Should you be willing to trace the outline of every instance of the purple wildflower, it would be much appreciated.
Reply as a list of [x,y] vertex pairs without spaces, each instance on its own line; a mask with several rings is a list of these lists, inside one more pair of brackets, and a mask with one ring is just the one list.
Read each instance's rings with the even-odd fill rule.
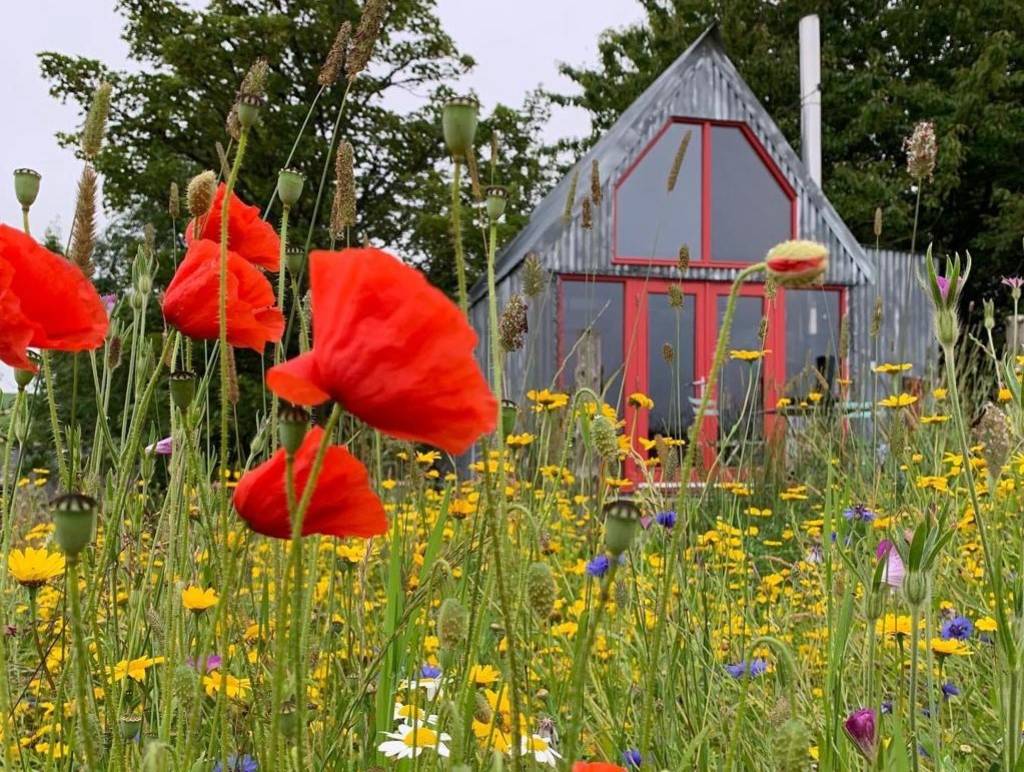
[[1000,283],[1013,289],[1021,289],[1024,285],[1024,278],[1018,277],[1003,277]]
[[117,295],[112,293],[100,295],[101,301],[109,317],[117,303]]
[[969,618],[962,616],[958,616],[943,623],[940,632],[941,637],[946,640],[952,639],[963,640],[970,638],[975,627]]
[[893,542],[887,539],[883,539],[876,549],[876,558],[884,559],[886,564],[883,570],[883,581],[891,587],[901,588],[906,572],[903,562]]
[[843,514],[846,519],[850,521],[861,522],[871,522],[876,518],[876,514],[864,504],[855,504],[845,510]]
[[201,657],[198,661],[192,657],[188,658],[187,663],[189,666],[203,673],[208,673],[219,668],[222,663],[222,657],[215,654],[211,654],[205,657]]
[[656,514],[656,522],[664,528],[668,530],[672,529],[676,525],[677,519],[677,514],[673,511],[664,511]]
[[259,765],[255,758],[247,754],[239,756],[235,754],[230,754],[227,758],[227,764],[226,769],[219,760],[213,767],[213,772],[257,772]]
[[436,678],[440,676],[442,672],[441,668],[428,664],[424,664],[421,668],[421,676],[425,678]]
[[738,679],[748,674],[752,677],[756,677],[762,675],[767,669],[767,662],[761,658],[756,658],[748,664],[745,659],[738,663],[726,665],[725,670],[734,678]]
[[624,751],[622,755],[623,763],[629,768],[639,768],[642,763],[642,756],[638,749],[631,748]]
[[847,734],[858,750],[866,759],[873,760],[877,752],[876,729],[876,719],[874,710],[869,708],[861,708],[851,713],[844,722],[844,728]]
[[173,439],[170,437],[166,437],[146,447],[145,449],[147,453],[153,453],[159,455],[171,455],[173,451]]
[[947,683],[942,684],[941,689],[944,700],[948,700],[953,697],[961,695],[958,687],[950,681],[945,682]]
[[586,564],[586,573],[590,576],[596,578],[603,577],[610,567],[610,560],[608,556],[604,554],[600,554],[591,560]]

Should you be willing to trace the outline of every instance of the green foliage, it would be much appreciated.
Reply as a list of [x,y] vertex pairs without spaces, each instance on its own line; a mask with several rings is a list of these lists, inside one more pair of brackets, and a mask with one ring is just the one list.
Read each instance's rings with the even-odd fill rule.
[[718,19],[727,53],[794,147],[799,148],[798,20],[809,12],[821,18],[824,188],[826,193],[860,241],[873,244],[873,211],[880,205],[885,213],[882,245],[905,250],[910,246],[915,198],[901,145],[917,121],[934,120],[940,147],[934,179],[924,186],[918,249],[934,239],[939,251],[969,249],[978,260],[979,277],[967,291],[973,298],[991,293],[1001,276],[1019,273],[1024,222],[1024,107],[1021,102],[1024,6],[1012,0],[969,0],[953,3],[919,0],[884,4],[869,0],[766,3],[755,0],[640,0],[647,14],[644,23],[604,34],[599,45],[599,63],[594,67],[563,66],[563,72],[582,89],[577,96],[554,95],[555,103],[585,108],[593,117],[592,143],[705,28]]

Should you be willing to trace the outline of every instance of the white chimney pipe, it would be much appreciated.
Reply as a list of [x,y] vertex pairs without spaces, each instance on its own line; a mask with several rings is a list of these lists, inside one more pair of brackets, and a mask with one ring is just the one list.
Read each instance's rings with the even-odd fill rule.
[[818,15],[808,15],[799,20],[799,47],[801,114],[801,138],[803,160],[810,176],[820,187],[822,183],[821,160],[821,72],[820,49],[820,27]]

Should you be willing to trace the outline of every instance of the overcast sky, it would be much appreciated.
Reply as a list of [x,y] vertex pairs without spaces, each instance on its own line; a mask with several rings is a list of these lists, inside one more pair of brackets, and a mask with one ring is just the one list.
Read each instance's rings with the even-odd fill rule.
[[[92,57],[118,68],[126,63],[126,46],[120,37],[121,23],[113,0],[35,0],[27,3],[5,3],[4,40],[0,48],[0,68],[5,84],[5,115],[0,124],[0,222],[20,224],[20,209],[14,196],[10,173],[17,167],[32,167],[43,175],[40,196],[32,210],[33,230],[38,236],[48,225],[57,228],[66,239],[74,205],[74,190],[81,166],[70,151],[58,149],[55,132],[74,128],[79,120],[74,105],[62,106],[48,94],[47,84],[41,77],[36,53],[47,49]],[[436,0],[441,22],[463,52],[473,55],[478,65],[460,86],[478,92],[486,109],[498,101],[513,106],[521,105],[525,95],[539,85],[566,91],[573,85],[557,73],[559,62],[592,63],[596,60],[598,36],[607,28],[625,26],[643,18],[636,0]],[[556,111],[547,127],[548,139],[581,135],[590,131],[586,116],[577,110]]]

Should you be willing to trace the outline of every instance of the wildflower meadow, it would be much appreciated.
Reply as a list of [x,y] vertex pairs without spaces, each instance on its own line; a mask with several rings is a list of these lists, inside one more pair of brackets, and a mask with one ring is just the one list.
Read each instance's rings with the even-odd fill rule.
[[[985,258],[930,246],[914,278],[930,322],[924,365],[878,356],[867,371],[817,377],[802,394],[778,395],[768,438],[743,433],[709,445],[704,428],[722,419],[715,395],[726,373],[759,378],[770,348],[767,317],[751,322],[737,310],[749,286],[764,284],[766,308],[777,291],[818,289],[833,257],[817,239],[784,239],[730,276],[701,393],[680,436],[640,435],[634,422],[663,401],[617,380],[612,388],[578,387],[564,377],[566,350],[552,379],[512,389],[509,356],[543,349],[530,313],[557,292],[542,261],[527,257],[521,293],[499,298],[496,267],[511,188],[501,181],[502,137],[480,142],[477,98],[452,95],[438,115],[450,204],[442,216],[455,291],[444,293],[400,250],[355,230],[361,170],[372,151],[347,142],[346,126],[366,104],[349,98],[386,31],[387,0],[369,0],[323,54],[316,95],[337,109],[326,165],[293,169],[295,149],[307,136],[266,136],[268,63],[253,61],[232,102],[212,106],[224,125],[219,168],[167,181],[169,228],[141,233],[121,257],[126,286],[111,296],[95,289],[97,165],[120,94],[110,82],[97,86],[79,138],[79,198],[67,250],[43,242],[32,209],[47,180],[29,168],[13,172],[22,222],[0,224],[0,360],[13,369],[17,389],[0,401],[0,623],[0,768],[14,770],[460,770],[1020,770],[1024,760],[1024,352],[1015,337],[1002,342],[988,303],[976,320],[961,302]],[[603,170],[597,162],[576,173],[565,209],[599,230]],[[277,149],[280,170],[272,202],[252,200],[243,193],[253,147]],[[926,122],[907,141],[906,169],[920,200],[940,152]],[[689,253],[679,253],[666,306],[680,319],[688,305]],[[470,323],[473,254],[480,258],[485,331]],[[993,291],[1016,316],[1024,279],[1000,276]],[[845,406],[862,383],[874,394],[855,421]],[[680,351],[673,332],[651,344],[670,363]],[[898,317],[879,305],[868,344]],[[691,136],[663,173],[672,192]],[[740,428],[757,400],[750,388],[737,409]],[[755,344],[735,345],[741,327]]]

